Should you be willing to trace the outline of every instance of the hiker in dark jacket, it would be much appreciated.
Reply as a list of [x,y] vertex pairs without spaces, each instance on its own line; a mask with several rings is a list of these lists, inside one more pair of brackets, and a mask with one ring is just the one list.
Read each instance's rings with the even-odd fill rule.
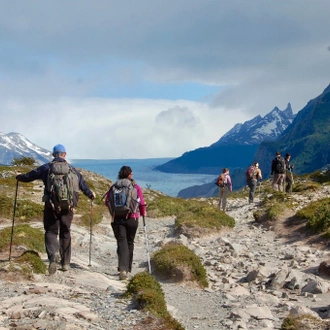
[[[47,189],[47,183],[49,170],[51,166],[51,163],[47,163],[25,174],[18,174],[16,177],[17,180],[23,182],[30,182],[36,180],[42,180],[45,186],[43,201],[45,202],[43,219],[45,234],[45,244],[49,262],[49,266],[48,270],[50,275],[54,274],[57,269],[57,264],[60,260],[62,266],[62,270],[65,271],[69,270],[71,258],[71,236],[70,229],[73,218],[74,211],[72,208],[58,211],[53,209],[49,196],[50,192]],[[53,147],[53,158],[52,162],[65,162],[66,152],[64,145],[59,144]],[[79,171],[73,168],[77,175],[78,176],[79,188],[84,194],[92,200],[94,199],[95,195],[90,189],[79,172]],[[59,233],[59,242],[57,237]],[[76,204],[78,201],[78,195],[77,197]]]
[[285,161],[283,157],[281,156],[280,152],[276,152],[276,157],[273,159],[271,169],[271,176],[273,176],[272,185],[274,191],[284,191],[284,185],[286,174],[286,170]]
[[292,191],[293,179],[293,175],[292,171],[294,167],[294,165],[290,165],[291,154],[287,153],[285,157],[286,171],[286,175],[285,179],[286,185],[285,190],[287,193],[291,193]]
[[[138,224],[139,216],[146,216],[146,206],[143,195],[141,187],[134,182],[132,169],[128,166],[122,166],[118,174],[118,180],[128,179],[132,181],[137,191],[137,195],[139,199],[139,203],[138,210],[134,213],[129,213],[125,216],[118,216],[114,214],[111,224],[117,243],[118,266],[119,276],[119,280],[124,280],[128,279],[129,273],[131,273],[133,261],[134,243],[135,236],[138,228]],[[113,189],[114,185],[109,189]],[[106,205],[110,202],[106,201]]]
[[252,174],[248,176],[248,174],[246,180],[247,180],[247,184],[250,190],[249,195],[249,204],[254,203],[254,198],[256,187],[258,183],[258,179],[260,184],[261,183],[262,177],[261,168],[260,170],[258,162],[254,162],[254,164],[250,167],[252,171]]

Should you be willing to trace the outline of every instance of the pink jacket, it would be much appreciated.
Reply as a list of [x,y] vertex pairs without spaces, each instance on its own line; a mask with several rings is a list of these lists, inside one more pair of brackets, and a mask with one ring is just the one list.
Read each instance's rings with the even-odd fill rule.
[[146,205],[143,194],[141,187],[137,184],[135,184],[136,189],[137,189],[138,196],[140,199],[139,210],[140,211],[133,214],[131,214],[130,218],[134,218],[138,219],[140,215],[142,216],[146,216]]

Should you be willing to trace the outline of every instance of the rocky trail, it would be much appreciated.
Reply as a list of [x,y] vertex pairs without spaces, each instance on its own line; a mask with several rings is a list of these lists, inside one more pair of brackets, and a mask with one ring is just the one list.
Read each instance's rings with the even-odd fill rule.
[[[235,228],[212,236],[189,239],[182,235],[178,237],[173,236],[174,218],[151,219],[146,217],[150,255],[169,239],[178,239],[200,256],[207,270],[209,281],[209,288],[201,289],[190,283],[161,283],[164,291],[169,311],[183,326],[186,330],[227,329],[279,329],[284,319],[290,312],[298,314],[309,313],[321,319],[330,318],[329,276],[319,270],[320,262],[329,260],[329,251],[315,242],[311,244],[310,239],[299,232],[299,224],[288,225],[286,218],[273,226],[258,224],[254,221],[253,213],[259,204],[249,205],[245,199],[230,199],[228,214],[235,218],[236,224]],[[104,219],[103,223],[93,229],[91,266],[89,266],[89,229],[72,225],[72,268],[67,272],[57,271],[55,275],[35,275],[34,280],[30,281],[14,278],[12,274],[4,271],[8,265],[5,254],[1,256],[0,289],[0,329],[58,329],[118,329],[126,330],[155,329],[142,324],[145,314],[137,310],[130,300],[122,298],[126,283],[118,280],[116,246],[109,219]],[[144,228],[141,220],[136,239],[133,274],[147,269],[147,259]],[[298,209],[311,200],[329,196],[329,188],[325,187],[310,197],[294,196]],[[3,220],[0,227],[11,226],[11,222]],[[42,223],[33,223],[35,227],[42,227]]]

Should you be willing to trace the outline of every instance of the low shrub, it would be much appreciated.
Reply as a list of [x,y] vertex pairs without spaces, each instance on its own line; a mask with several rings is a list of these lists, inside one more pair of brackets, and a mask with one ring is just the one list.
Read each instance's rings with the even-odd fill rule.
[[[39,229],[33,228],[27,224],[21,224],[19,225],[15,225],[13,229],[13,233],[12,242],[13,245],[21,245],[27,248],[27,249],[31,249],[40,252],[45,252],[44,239],[44,232]],[[0,231],[0,238],[1,236],[0,245],[0,249],[2,250],[10,245],[12,231],[12,227],[6,227]]]
[[178,228],[181,226],[193,227],[198,226],[202,228],[209,228],[219,230],[224,226],[233,227],[235,226],[235,220],[208,201],[190,199],[188,200],[161,195],[162,194],[153,193],[152,195],[146,194],[148,216],[153,217],[176,216],[176,227]]
[[321,232],[326,231],[330,228],[330,198],[324,198],[317,201],[312,202],[305,207],[299,210],[296,214],[297,217],[303,219],[307,220],[306,227],[317,233]]
[[17,157],[19,158],[14,157],[11,163],[13,166],[24,165],[31,166],[35,165],[36,160],[32,157],[29,157],[24,156],[20,157]]
[[155,265],[157,273],[169,279],[180,281],[187,279],[195,281],[202,287],[208,287],[207,274],[205,269],[201,262],[200,258],[192,251],[185,246],[174,242],[170,242],[163,247],[152,256],[152,261]]
[[127,285],[127,289],[124,296],[128,297],[132,297],[137,304],[139,309],[149,312],[159,318],[163,319],[165,324],[166,329],[171,330],[184,330],[181,324],[173,318],[170,314],[167,309],[164,293],[160,285],[153,276],[146,272],[140,272],[133,276]]
[[46,272],[46,266],[42,260],[37,252],[32,250],[29,250],[24,252],[21,256],[16,259],[15,258],[15,263],[18,263],[27,267],[27,272],[29,276],[32,273],[41,274],[45,274]]
[[280,329],[283,330],[304,330],[313,329],[324,330],[328,330],[329,328],[330,323],[326,321],[321,320],[308,314],[305,314],[297,316],[290,315],[286,318],[284,319]]

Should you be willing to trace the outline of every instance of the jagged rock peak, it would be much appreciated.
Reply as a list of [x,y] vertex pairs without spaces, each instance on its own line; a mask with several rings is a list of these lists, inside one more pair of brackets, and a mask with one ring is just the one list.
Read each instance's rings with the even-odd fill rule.
[[293,120],[295,116],[293,113],[292,108],[289,102],[285,110],[281,110],[277,107],[263,117],[259,115],[241,124],[242,123],[237,124],[217,141],[212,146],[216,146],[228,144],[239,144],[252,145],[259,144],[264,141],[271,141],[276,139],[286,128]]

